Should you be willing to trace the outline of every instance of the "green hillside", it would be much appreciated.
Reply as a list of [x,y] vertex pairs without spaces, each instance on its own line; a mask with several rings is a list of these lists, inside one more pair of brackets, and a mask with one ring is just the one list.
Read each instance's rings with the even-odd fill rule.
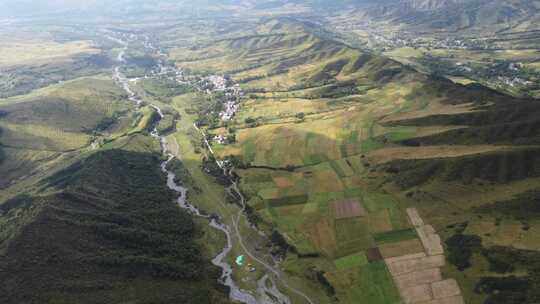
[[[369,296],[373,303],[394,303],[397,294],[391,278],[375,261],[357,262],[355,256],[367,254],[375,248],[388,257],[417,251],[416,236],[399,232],[412,228],[404,209],[417,207],[425,222],[433,225],[444,241],[455,233],[479,236],[487,250],[492,245],[513,247],[498,234],[485,234],[469,229],[454,232],[457,223],[468,223],[473,228],[479,217],[474,208],[508,197],[538,188],[538,106],[535,100],[517,99],[477,85],[458,85],[446,79],[428,76],[387,58],[368,54],[310,32],[300,23],[282,20],[260,23],[249,35],[210,42],[198,47],[171,49],[177,65],[195,74],[220,73],[230,75],[245,91],[240,110],[232,122],[222,123],[208,117],[214,115],[211,107],[192,105],[188,109],[211,121],[206,132],[228,136],[233,129],[237,143],[212,147],[221,158],[232,157],[237,164],[242,190],[257,213],[260,227],[279,230],[293,248],[283,266],[291,276],[310,280],[306,269],[318,269],[333,289],[321,302],[332,302],[333,297],[344,303],[356,302]],[[452,247],[447,247],[448,264],[443,269],[443,277],[457,279],[467,303],[481,303],[492,293],[475,287],[491,273],[482,269],[489,260],[479,249],[474,252],[474,264],[461,272],[455,269]],[[345,201],[359,202],[369,213],[364,217],[336,218],[334,206]],[[520,237],[528,240],[515,248],[535,249],[534,228],[522,231]],[[371,289],[386,284],[391,287],[384,292]],[[497,221],[495,217],[483,215],[481,222]],[[376,277],[366,282],[363,276],[374,271]],[[501,227],[512,227],[513,222],[499,221]],[[534,227],[534,220],[527,220],[528,227]]]
[[[139,303],[215,303],[224,296],[215,292],[220,271],[211,267],[196,242],[199,232],[191,217],[172,203],[174,196],[165,186],[165,178],[159,168],[158,146],[149,138],[138,135],[132,138],[133,144],[120,148],[113,145],[102,151],[88,155],[39,182],[40,190],[36,193],[21,194],[1,204],[2,215],[2,231],[14,233],[10,238],[1,240],[4,251],[1,265],[3,286],[0,298],[3,303],[39,302],[46,303],[99,303],[135,300]],[[153,147],[147,151],[140,151],[143,144]],[[22,227],[17,232],[13,232],[12,226]]]

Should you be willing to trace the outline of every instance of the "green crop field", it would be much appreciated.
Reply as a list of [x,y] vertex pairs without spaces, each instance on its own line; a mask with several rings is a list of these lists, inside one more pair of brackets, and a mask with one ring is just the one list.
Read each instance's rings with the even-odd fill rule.
[[366,255],[362,252],[360,253],[354,254],[344,257],[335,260],[334,262],[338,270],[341,270],[353,268],[365,265],[369,262],[368,261]]

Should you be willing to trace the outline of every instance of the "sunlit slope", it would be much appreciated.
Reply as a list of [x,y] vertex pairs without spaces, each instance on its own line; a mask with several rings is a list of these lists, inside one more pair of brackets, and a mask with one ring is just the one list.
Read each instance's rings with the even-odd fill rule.
[[53,84],[90,75],[96,75],[108,72],[112,64],[108,51],[114,46],[113,42],[93,36],[92,31],[82,32],[68,32],[60,31],[52,25],[39,25],[35,27],[32,23],[27,24],[9,25],[9,23],[0,29],[0,38],[3,42],[0,48],[0,68],[2,72],[0,76],[0,99],[29,93],[36,89],[43,88]]
[[38,90],[28,95],[19,96],[0,100],[0,142],[6,159],[0,165],[3,178],[1,183],[3,188],[14,179],[32,174],[32,170],[44,162],[51,161],[66,152],[75,151],[90,145],[90,141],[97,132],[108,130],[112,131],[115,127],[122,128],[121,123],[117,123],[117,118],[128,112],[129,107],[123,98],[123,93],[110,79],[98,77],[88,77],[67,82]]
[[[496,194],[504,193],[506,197],[539,187],[536,179],[540,174],[538,146],[538,106],[535,100],[522,100],[507,96],[477,85],[462,86],[445,79],[423,74],[389,59],[364,53],[305,29],[298,23],[274,21],[259,25],[260,34],[228,39],[173,52],[178,66],[200,73],[210,72],[228,74],[242,86],[246,95],[234,120],[217,128],[208,128],[209,133],[226,135],[235,131],[237,143],[224,146],[214,144],[214,150],[222,157],[234,156],[238,164],[242,190],[249,198],[249,204],[260,214],[260,226],[277,228],[295,248],[285,263],[285,270],[309,280],[306,269],[319,269],[333,289],[328,291],[329,298],[336,297],[345,304],[369,299],[370,303],[396,303],[398,294],[380,259],[418,252],[422,248],[404,211],[405,207],[418,207],[425,221],[433,225],[445,240],[453,234],[456,221],[477,222],[471,208],[498,200]],[[480,277],[491,274],[482,268],[483,258],[479,256],[467,278],[450,264],[444,267],[444,277],[457,278],[468,303],[481,303],[488,293],[472,292]],[[363,205],[365,213],[361,216],[342,217],[336,209],[342,203]],[[537,248],[531,232],[524,232],[528,245],[519,248]],[[490,245],[490,236],[483,236]]]

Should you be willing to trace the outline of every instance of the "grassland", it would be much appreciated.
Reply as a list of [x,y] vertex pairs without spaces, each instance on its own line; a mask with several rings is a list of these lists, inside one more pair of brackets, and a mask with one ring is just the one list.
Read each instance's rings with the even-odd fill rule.
[[2,181],[2,188],[14,180],[28,175],[45,161],[50,161],[64,153],[80,150],[90,145],[90,141],[100,133],[108,130],[114,123],[118,117],[126,115],[129,110],[129,106],[123,99],[123,92],[109,79],[105,77],[87,77],[66,82],[60,85],[44,88],[27,95],[19,96],[0,100],[0,110],[3,114],[0,124],[2,131],[0,138],[5,154],[5,161],[0,165],[5,178]]
[[0,76],[0,98],[27,94],[36,89],[43,88],[53,84],[86,76],[108,72],[112,65],[112,58],[110,50],[115,46],[103,39],[98,39],[92,31],[75,29],[68,30],[59,28],[49,24],[45,25],[37,25],[30,22],[17,26],[10,26],[0,29],[0,38],[3,42],[0,48],[0,68],[2,72]]
[[99,52],[99,50],[95,48],[91,41],[76,41],[64,43],[60,43],[52,41],[30,41],[25,38],[11,38],[3,43],[0,49],[0,66],[19,65],[32,63],[47,62],[61,58],[68,58],[75,55],[86,54],[95,54]]

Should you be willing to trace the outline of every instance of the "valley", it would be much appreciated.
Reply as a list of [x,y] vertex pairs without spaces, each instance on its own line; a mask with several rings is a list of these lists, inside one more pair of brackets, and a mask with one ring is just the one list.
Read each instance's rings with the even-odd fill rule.
[[[497,34],[491,24],[474,24],[449,36],[448,31],[434,31],[421,22],[408,26],[392,24],[387,14],[363,16],[370,7],[350,10],[351,2],[328,5],[280,3],[241,6],[234,2],[190,10],[194,15],[177,21],[169,15],[143,15],[138,19],[102,19],[85,23],[14,20],[0,33],[7,43],[0,47],[0,278],[0,302],[5,303],[314,303],[449,304],[534,303],[538,298],[539,222],[540,140],[536,33],[525,20]],[[417,4],[425,16],[438,5]],[[320,14],[331,7],[336,14]]]

